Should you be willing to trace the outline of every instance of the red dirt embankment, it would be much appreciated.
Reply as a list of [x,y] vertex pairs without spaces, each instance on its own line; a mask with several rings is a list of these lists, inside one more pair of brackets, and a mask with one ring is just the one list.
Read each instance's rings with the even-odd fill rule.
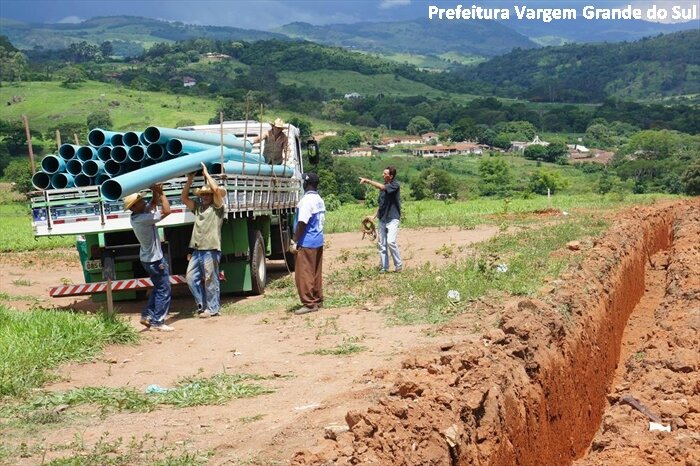
[[[672,226],[682,220],[698,223],[698,219],[688,214],[698,209],[698,201],[646,208],[635,208],[622,218],[596,243],[578,269],[564,275],[558,289],[537,299],[521,299],[508,305],[503,311],[499,328],[486,331],[481,342],[475,343],[454,333],[456,344],[426,349],[406,360],[398,373],[376,372],[375,376],[394,383],[384,398],[364,412],[349,412],[346,418],[351,431],[336,435],[331,433],[319,450],[298,452],[291,464],[500,465],[564,465],[585,454],[598,428],[607,402],[606,395],[614,377],[620,354],[621,341],[627,319],[645,292],[645,270],[649,256],[670,246],[673,234],[680,235],[685,228]],[[693,263],[682,256],[670,260],[685,267],[667,286],[692,293],[685,298],[697,303],[697,269],[693,272]],[[458,331],[461,323],[457,322],[445,331]],[[690,235],[698,245],[700,238],[696,231]],[[690,369],[696,374],[697,364]]]

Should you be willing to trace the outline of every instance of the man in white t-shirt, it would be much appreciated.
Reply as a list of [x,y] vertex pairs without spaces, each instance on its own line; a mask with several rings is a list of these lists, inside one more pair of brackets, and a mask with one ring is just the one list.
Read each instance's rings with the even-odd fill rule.
[[296,208],[296,217],[294,240],[291,247],[296,254],[295,267],[295,281],[302,307],[294,312],[298,315],[318,311],[323,302],[322,279],[322,262],[324,239],[323,231],[325,220],[325,203],[318,193],[319,176],[314,173],[304,173],[302,176],[304,193]]

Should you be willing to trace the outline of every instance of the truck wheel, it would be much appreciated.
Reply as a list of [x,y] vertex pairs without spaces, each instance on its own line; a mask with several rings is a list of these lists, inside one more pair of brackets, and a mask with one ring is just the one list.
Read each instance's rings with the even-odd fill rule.
[[264,293],[266,282],[266,267],[265,248],[262,234],[257,229],[252,232],[250,255],[252,294],[259,295]]

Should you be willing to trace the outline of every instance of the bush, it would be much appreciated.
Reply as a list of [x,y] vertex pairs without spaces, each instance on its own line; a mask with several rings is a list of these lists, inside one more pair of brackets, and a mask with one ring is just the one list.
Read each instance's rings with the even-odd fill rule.
[[693,195],[700,195],[700,161],[698,161],[688,167],[688,169],[683,173],[682,180],[686,194]]
[[559,173],[546,170],[542,170],[532,174],[529,183],[530,190],[535,193],[544,195],[548,194],[548,189],[552,195],[553,194],[569,185],[568,181],[562,177]]
[[113,124],[109,112],[105,110],[99,110],[88,115],[86,120],[87,128],[90,129],[99,128],[104,129],[108,129],[112,128]]
[[325,196],[324,197],[324,201],[327,212],[338,210],[341,206],[341,202],[337,195],[331,193]]
[[23,194],[25,194],[33,190],[31,168],[29,162],[24,160],[12,160],[5,168],[4,173],[5,179],[10,182],[12,182],[13,190]]

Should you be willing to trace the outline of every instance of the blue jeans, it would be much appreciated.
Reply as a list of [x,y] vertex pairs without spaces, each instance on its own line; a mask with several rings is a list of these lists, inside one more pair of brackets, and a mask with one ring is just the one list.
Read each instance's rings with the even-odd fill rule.
[[142,266],[148,274],[154,286],[150,294],[146,308],[142,311],[142,318],[149,320],[155,326],[162,325],[167,317],[171,300],[171,288],[168,262],[163,258],[157,261],[148,263],[142,261]]
[[380,266],[383,271],[389,271],[389,256],[390,254],[396,270],[401,270],[403,265],[397,243],[397,239],[399,224],[400,223],[399,218],[385,222],[379,219],[378,226],[378,248],[380,256]]
[[186,274],[186,279],[191,292],[195,300],[199,312],[208,311],[212,314],[219,314],[220,308],[219,261],[220,263],[221,252],[216,250],[193,250]]

